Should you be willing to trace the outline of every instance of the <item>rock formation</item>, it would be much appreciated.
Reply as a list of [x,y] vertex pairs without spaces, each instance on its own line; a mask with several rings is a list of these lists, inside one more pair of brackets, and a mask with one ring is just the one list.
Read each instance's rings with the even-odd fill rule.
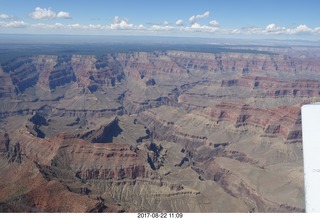
[[320,83],[318,76],[320,69],[318,51],[313,51],[311,55],[300,48],[287,49],[258,47],[252,53],[236,52],[225,52],[207,53],[180,51],[167,51],[112,53],[101,55],[37,55],[26,57],[18,57],[0,65],[0,177],[0,211],[11,212],[122,212],[155,211],[178,212],[304,212],[304,198],[301,119],[300,108],[303,104],[320,100]]

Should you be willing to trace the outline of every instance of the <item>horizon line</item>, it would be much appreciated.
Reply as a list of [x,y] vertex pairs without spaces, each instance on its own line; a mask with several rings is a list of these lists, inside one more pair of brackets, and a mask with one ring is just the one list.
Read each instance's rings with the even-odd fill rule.
[[320,42],[320,39],[291,39],[269,38],[248,38],[226,37],[217,37],[195,36],[181,36],[175,35],[177,36],[162,35],[164,36],[158,35],[146,35],[122,34],[124,35],[118,34],[81,34],[51,33],[1,33],[0,31],[0,36],[2,35],[6,35],[27,36],[71,36],[92,37],[124,37],[145,38],[171,38],[198,39],[219,40],[238,40],[245,41],[249,40],[262,41],[297,41],[316,42]]

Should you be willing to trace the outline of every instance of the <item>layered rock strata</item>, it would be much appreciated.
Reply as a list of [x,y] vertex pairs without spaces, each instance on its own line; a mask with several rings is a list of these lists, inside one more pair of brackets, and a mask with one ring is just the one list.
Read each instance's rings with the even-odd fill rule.
[[2,181],[0,185],[0,211],[27,212],[119,212],[155,211],[178,212],[304,212],[304,198],[301,119],[300,108],[303,104],[320,101],[319,60],[315,50],[312,56],[300,48],[296,51],[279,48],[273,51],[203,53],[180,51],[131,52],[100,55],[42,55],[17,58],[1,64],[0,73],[0,164]]

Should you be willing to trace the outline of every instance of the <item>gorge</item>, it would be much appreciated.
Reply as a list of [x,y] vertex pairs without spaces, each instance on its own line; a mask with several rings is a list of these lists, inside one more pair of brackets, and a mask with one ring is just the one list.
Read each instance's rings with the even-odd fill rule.
[[176,50],[132,51],[89,55],[80,53],[51,55],[42,54],[19,56],[2,62],[0,68],[0,177],[0,212],[7,212],[178,212],[305,212],[303,173],[301,115],[300,108],[304,104],[320,101],[320,47],[314,48],[311,54],[299,46],[281,47],[238,45],[236,47],[224,46],[225,50],[209,52]]

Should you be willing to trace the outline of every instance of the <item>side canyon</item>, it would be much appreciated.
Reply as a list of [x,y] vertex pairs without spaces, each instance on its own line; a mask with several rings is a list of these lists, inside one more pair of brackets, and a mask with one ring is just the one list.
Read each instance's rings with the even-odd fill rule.
[[314,48],[311,55],[300,47],[239,47],[239,51],[213,52],[202,52],[170,50],[161,51],[108,53],[101,55],[88,55],[74,54],[21,56],[1,63],[0,70],[0,212],[197,212],[305,212],[302,148],[301,105],[320,101],[320,48]]

